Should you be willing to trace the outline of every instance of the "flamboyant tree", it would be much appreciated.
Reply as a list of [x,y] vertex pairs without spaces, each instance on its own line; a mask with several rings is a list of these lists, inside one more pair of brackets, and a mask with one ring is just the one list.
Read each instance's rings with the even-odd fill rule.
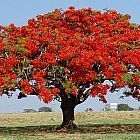
[[[27,95],[36,95],[46,103],[50,102],[55,99],[61,102],[61,107],[63,114],[63,121],[60,127],[75,127],[74,120],[74,107],[85,101],[90,96],[98,96],[101,101],[106,102],[105,96],[108,89],[112,92],[121,88],[122,87],[126,87],[126,91],[124,91],[124,95],[128,96],[129,95],[140,101],[140,26],[130,22],[130,16],[120,14],[113,10],[107,10],[103,13],[90,8],[77,10],[71,6],[68,10],[64,11],[57,9],[52,12],[43,15],[39,15],[35,18],[29,20],[27,25],[21,27],[17,27],[13,24],[6,27],[0,26],[0,93],[10,95],[17,89],[21,90],[18,97],[21,98]],[[108,86],[103,82],[108,80]]]

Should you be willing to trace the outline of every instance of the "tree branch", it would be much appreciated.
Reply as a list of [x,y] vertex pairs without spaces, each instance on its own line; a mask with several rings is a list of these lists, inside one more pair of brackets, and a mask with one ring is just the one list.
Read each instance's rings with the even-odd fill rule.
[[57,96],[57,98],[55,95],[54,100],[57,100],[58,102],[62,102],[61,98],[59,97],[61,96]]
[[93,85],[89,85],[91,86],[87,88],[84,88],[82,92],[81,90],[77,97],[77,104],[81,104],[82,103],[89,97],[91,89],[93,88]]

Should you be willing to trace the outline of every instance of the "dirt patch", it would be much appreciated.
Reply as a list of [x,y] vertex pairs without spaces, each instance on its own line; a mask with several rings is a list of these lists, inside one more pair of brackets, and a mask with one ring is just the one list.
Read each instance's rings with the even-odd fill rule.
[[10,134],[14,135],[18,134],[27,135],[42,135],[48,133],[90,133],[101,134],[118,133],[140,133],[140,126],[139,124],[131,125],[133,124],[117,125],[103,125],[99,124],[101,125],[79,125],[79,127],[75,130],[56,131],[56,128],[59,126],[54,125],[38,126],[34,126],[18,127],[0,127],[0,134]]
[[93,125],[83,126],[79,129],[82,131],[86,133],[86,132],[97,133],[103,134],[112,133],[140,133],[140,125],[134,124],[136,125],[131,124],[129,125],[130,124],[120,125],[111,125],[105,124],[107,125],[103,125],[97,124],[99,125]]

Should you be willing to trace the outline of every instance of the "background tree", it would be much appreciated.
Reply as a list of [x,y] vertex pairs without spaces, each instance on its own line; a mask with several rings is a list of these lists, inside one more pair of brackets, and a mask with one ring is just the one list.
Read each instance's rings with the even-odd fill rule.
[[135,110],[127,105],[129,104],[118,104],[117,108],[118,106],[118,111],[130,111]]
[[52,108],[48,107],[40,107],[39,110],[39,112],[52,112]]
[[93,112],[93,109],[91,108],[86,108],[85,112]]
[[23,113],[31,113],[38,112],[36,110],[32,109],[24,109]]
[[[64,11],[56,9],[52,12],[43,15],[39,15],[35,18],[29,20],[27,25],[20,27],[16,27],[13,23],[7,27],[0,27],[0,93],[10,95],[18,88],[20,91],[19,98],[25,97],[27,95],[36,95],[46,103],[51,102],[53,99],[61,102],[61,107],[63,114],[63,121],[60,128],[66,128],[75,127],[74,118],[74,109],[78,104],[82,103],[87,99],[89,95],[94,97],[98,96],[100,100],[106,103],[105,95],[107,94],[107,90],[113,92],[120,89],[122,87],[126,87],[125,95],[130,95],[139,100],[140,100],[140,58],[139,60],[140,52],[140,29],[139,25],[130,23],[130,16],[120,14],[113,10],[108,10],[103,13],[90,8],[77,10],[72,6],[68,10]],[[105,80],[109,80],[110,84],[106,85],[104,83]]]

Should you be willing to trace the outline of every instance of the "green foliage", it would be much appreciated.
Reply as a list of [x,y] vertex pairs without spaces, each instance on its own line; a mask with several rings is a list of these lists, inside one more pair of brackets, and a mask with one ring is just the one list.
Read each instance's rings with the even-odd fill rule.
[[48,107],[40,107],[39,110],[39,112],[52,112],[52,108]]
[[137,72],[137,73],[140,79],[140,71]]
[[24,113],[29,113],[38,112],[33,109],[24,109]]
[[122,80],[126,82],[131,83],[131,82],[133,75],[129,73],[125,73],[122,78]]
[[129,108],[128,104],[118,104],[118,111],[130,111],[134,109],[130,107]]

